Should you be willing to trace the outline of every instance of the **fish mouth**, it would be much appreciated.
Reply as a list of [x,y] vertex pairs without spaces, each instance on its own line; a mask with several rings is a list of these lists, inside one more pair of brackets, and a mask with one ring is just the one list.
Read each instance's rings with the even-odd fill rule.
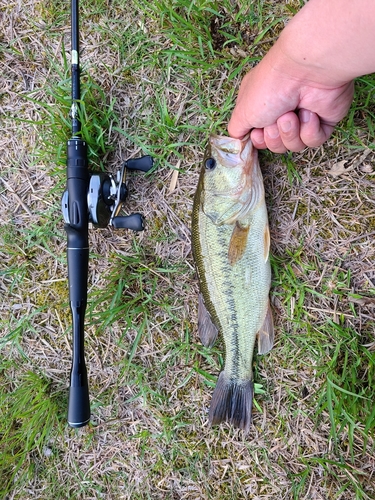
[[246,160],[242,157],[242,153],[249,144],[249,135],[247,135],[242,139],[237,139],[230,137],[226,136],[214,135],[210,135],[210,143],[211,149],[214,149],[219,161],[226,167],[234,167],[239,166],[244,164]]
[[248,215],[248,213],[254,209],[260,199],[264,196],[263,183],[259,181],[257,171],[254,167],[258,161],[257,151],[253,146],[248,134],[242,139],[237,139],[226,136],[214,135],[210,135],[209,145],[212,155],[224,168],[233,169],[239,169],[237,183],[235,184],[228,182],[226,189],[215,189],[216,186],[210,186],[206,192],[210,199],[216,198],[218,203],[223,203],[222,210],[219,211],[217,206],[209,208],[210,202],[206,206],[205,213],[215,225],[232,224],[238,220]]
[[231,189],[224,191],[210,191],[211,196],[220,197],[226,199],[232,198],[235,200],[241,195],[243,191],[246,186],[246,181],[241,181],[238,185]]
[[[241,168],[246,166],[247,157],[254,158],[254,150],[248,134],[242,139],[238,139],[226,136],[212,134],[209,141],[210,151],[214,150],[218,160],[224,167]],[[216,191],[211,191],[211,195],[223,198],[225,199],[230,198],[238,199],[242,194],[245,188],[250,186],[248,180],[249,168],[247,168],[237,185],[224,191],[214,190]],[[249,144],[251,153],[248,152]]]
[[222,149],[228,152],[231,152],[235,154],[241,153],[249,139],[249,133],[244,138],[240,139],[234,138],[227,136],[223,136],[215,134],[210,135],[210,141],[211,145],[218,149]]

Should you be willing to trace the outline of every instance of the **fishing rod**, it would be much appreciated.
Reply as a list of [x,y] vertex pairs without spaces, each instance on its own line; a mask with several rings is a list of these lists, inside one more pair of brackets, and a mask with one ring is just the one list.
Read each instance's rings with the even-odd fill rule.
[[77,428],[86,425],[90,420],[90,407],[89,388],[84,350],[84,330],[87,294],[89,259],[89,239],[88,235],[89,223],[98,228],[103,228],[109,226],[140,231],[144,230],[144,220],[140,212],[125,216],[119,214],[128,194],[126,179],[126,170],[139,170],[147,173],[153,166],[153,159],[149,156],[127,160],[115,176],[107,172],[93,172],[89,170],[87,143],[83,140],[81,130],[81,106],[79,47],[79,7],[78,0],[71,0],[71,96],[72,100],[70,113],[72,137],[67,141],[67,178],[66,189],[62,197],[62,209],[67,237],[67,253],[69,297],[72,321],[72,363],[70,377],[68,412],[68,425]]

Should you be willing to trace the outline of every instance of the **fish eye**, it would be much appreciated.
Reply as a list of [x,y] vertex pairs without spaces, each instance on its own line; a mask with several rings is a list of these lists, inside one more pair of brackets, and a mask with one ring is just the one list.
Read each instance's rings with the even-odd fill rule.
[[213,158],[207,158],[205,162],[205,166],[206,170],[213,170],[216,166],[216,160]]

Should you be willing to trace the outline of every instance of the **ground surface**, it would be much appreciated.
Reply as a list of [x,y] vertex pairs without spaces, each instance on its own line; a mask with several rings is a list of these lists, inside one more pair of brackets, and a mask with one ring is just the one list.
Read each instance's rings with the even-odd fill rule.
[[261,154],[271,228],[273,276],[272,300],[276,326],[276,346],[268,356],[256,357],[255,375],[258,386],[253,428],[247,437],[225,425],[210,429],[207,417],[211,394],[222,362],[222,343],[209,350],[201,346],[196,333],[197,285],[190,249],[190,215],[199,169],[209,131],[224,131],[241,77],[261,57],[299,6],[299,2],[202,2],[84,1],[81,12],[81,41],[87,129],[93,167],[115,171],[125,159],[149,152],[156,158],[157,169],[149,176],[131,175],[127,210],[144,212],[148,229],[139,235],[109,230],[92,231],[86,342],[92,405],[92,424],[76,432],[66,426],[67,389],[71,358],[65,239],[59,201],[65,185],[64,155],[69,129],[69,5],[56,0],[0,3],[1,120],[0,159],[0,323],[0,466],[2,498],[37,499],[284,499],[345,500],[374,498],[374,432],[375,344],[373,315],[375,300],[375,197],[373,136],[375,79],[360,79],[351,113],[326,146],[294,155]]

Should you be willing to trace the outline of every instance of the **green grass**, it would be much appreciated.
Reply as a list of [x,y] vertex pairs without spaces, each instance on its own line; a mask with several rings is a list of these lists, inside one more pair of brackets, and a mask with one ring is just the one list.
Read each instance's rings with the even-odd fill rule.
[[[246,441],[238,431],[225,426],[209,429],[206,410],[224,357],[221,342],[210,350],[199,344],[196,332],[196,279],[185,239],[199,165],[210,131],[225,132],[241,76],[262,57],[286,22],[304,2],[274,2],[186,1],[82,2],[82,135],[88,143],[91,169],[116,171],[126,158],[151,153],[157,161],[155,171],[147,176],[129,175],[131,191],[126,210],[147,213],[147,231],[140,235],[105,230],[90,232],[89,302],[86,318],[86,349],[93,417],[91,425],[79,431],[66,427],[67,386],[69,377],[71,325],[66,277],[65,238],[59,200],[65,185],[65,146],[70,133],[69,18],[68,5],[52,0],[34,6],[29,19],[19,18],[15,37],[0,48],[0,59],[11,61],[15,72],[6,67],[7,82],[12,81],[12,102],[5,94],[0,102],[7,105],[4,120],[10,144],[1,174],[31,211],[27,213],[1,182],[0,193],[4,217],[0,234],[1,335],[0,394],[0,469],[2,498],[107,498],[162,499],[307,498],[312,484],[325,499],[371,499],[372,485],[366,464],[373,454],[375,421],[373,405],[375,370],[372,311],[349,302],[352,295],[373,296],[373,285],[363,275],[357,259],[371,259],[371,250],[363,257],[360,246],[350,242],[339,254],[329,254],[338,230],[328,215],[333,212],[349,232],[353,227],[358,235],[371,231],[372,176],[354,177],[356,187],[345,179],[333,181],[330,192],[322,165],[310,164],[320,183],[319,192],[302,167],[305,156],[261,154],[275,243],[272,265],[277,344],[270,355],[256,357],[254,427]],[[341,152],[371,147],[374,125],[374,76],[359,78],[353,107],[327,147],[326,158],[335,158]],[[168,194],[171,169],[179,169],[178,191]],[[34,89],[25,89],[22,74],[37,74]],[[285,223],[279,213],[292,213],[295,207],[295,219]],[[278,237],[297,221],[288,240]],[[333,210],[346,202],[342,218]],[[317,225],[314,239],[304,230]],[[340,200],[343,192],[351,192],[350,202]],[[350,223],[354,211],[358,219],[355,226]]]
[[1,440],[0,446],[1,452],[0,466],[2,481],[0,492],[4,499],[10,490],[22,488],[29,479],[35,475],[36,462],[29,459],[34,455],[48,455],[49,451],[46,447],[48,441],[54,433],[59,432],[61,415],[65,409],[66,399],[61,401],[61,394],[55,392],[50,380],[44,376],[31,371],[21,374],[15,381],[11,375],[18,371],[15,363],[10,361],[3,361],[0,370],[1,390],[0,394]]
[[353,460],[354,433],[363,433],[365,448],[368,443],[368,437],[373,433],[375,426],[375,415],[373,403],[374,385],[374,353],[362,345],[360,336],[355,331],[341,327],[330,321],[325,327],[324,331],[329,341],[324,347],[329,351],[329,358],[323,368],[326,378],[326,383],[320,401],[320,410],[327,409],[330,416],[332,436],[337,445],[337,436],[342,434],[346,429],[350,452]]

